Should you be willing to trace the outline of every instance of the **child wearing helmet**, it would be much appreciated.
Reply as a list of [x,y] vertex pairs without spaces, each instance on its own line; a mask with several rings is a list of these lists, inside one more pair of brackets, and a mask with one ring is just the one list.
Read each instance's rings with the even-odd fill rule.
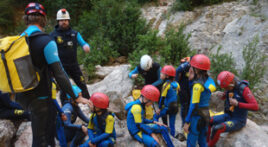
[[88,125],[88,133],[89,139],[83,144],[79,147],[94,147],[92,146],[104,147],[113,146],[115,142],[116,138],[116,134],[114,126],[115,122],[114,118],[114,114],[110,113],[107,109],[109,106],[109,97],[103,93],[95,93],[91,96],[90,100],[91,100],[93,105],[91,109],[93,113],[90,117],[90,119]]
[[[244,81],[241,81],[236,78],[234,74],[228,71],[223,71],[218,75],[217,80],[217,82],[219,86],[225,90],[225,92],[222,92],[217,95],[224,100],[225,100],[225,107],[224,114],[220,115],[213,116],[210,121],[209,131],[207,139],[208,143],[208,146],[213,147],[217,142],[219,138],[221,133],[226,132],[232,132],[238,130],[242,128],[246,125],[248,110],[257,111],[258,109],[258,104],[254,96],[250,90],[248,86],[248,82]],[[210,131],[212,126],[212,133],[210,136]]]
[[207,147],[206,136],[209,120],[209,104],[211,93],[215,91],[216,89],[215,83],[214,83],[213,79],[209,77],[207,72],[210,68],[210,61],[208,57],[202,54],[197,54],[191,59],[190,64],[191,66],[189,70],[189,79],[192,83],[191,96],[190,106],[186,119],[185,118],[184,131],[187,133],[189,133],[187,137],[187,146],[190,147],[195,147],[198,141],[199,146],[202,147]]
[[161,71],[161,75],[162,79],[166,82],[163,85],[161,97],[159,103],[159,105],[160,111],[159,111],[155,114],[154,119],[157,120],[160,118],[158,117],[162,117],[163,122],[167,125],[167,116],[169,116],[169,121],[170,133],[174,138],[175,134],[175,127],[176,115],[178,111],[177,96],[180,86],[175,80],[175,78],[176,72],[174,67],[170,65],[167,65],[163,67]]
[[[86,122],[84,123],[89,123],[89,120],[84,114],[76,102],[72,100],[70,96],[68,94],[67,97],[63,104],[62,109],[62,113],[60,113],[57,117],[56,125],[57,137],[60,143],[60,147],[67,147],[68,142],[71,142],[69,147],[75,147],[81,144],[82,144],[83,140],[87,134],[87,127],[83,125],[74,124],[78,116],[82,121]],[[74,85],[73,84],[72,88],[75,94],[79,96],[80,97],[82,97],[82,91],[78,86]],[[66,117],[65,118],[65,119],[62,118]]]
[[159,146],[159,141],[155,133],[161,133],[168,147],[172,147],[174,146],[172,142],[168,133],[168,131],[165,125],[156,121],[146,119],[144,115],[145,106],[148,106],[153,104],[153,102],[157,102],[159,98],[160,94],[159,90],[154,86],[152,85],[147,85],[142,88],[140,98],[135,101],[128,103],[125,107],[126,112],[127,110],[127,126],[130,134],[133,138],[146,146],[154,147]]
[[161,78],[160,79],[160,75],[161,67],[159,63],[153,62],[152,58],[148,55],[143,55],[140,60],[140,64],[133,70],[129,73],[129,78],[131,78],[133,79],[138,77],[138,74],[141,74],[145,81],[145,84],[143,85],[147,85],[150,84],[156,86],[160,91],[163,82]]

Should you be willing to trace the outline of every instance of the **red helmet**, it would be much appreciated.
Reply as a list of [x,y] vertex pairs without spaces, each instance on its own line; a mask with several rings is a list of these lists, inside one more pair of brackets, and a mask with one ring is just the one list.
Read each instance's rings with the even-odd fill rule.
[[147,85],[143,87],[141,91],[141,96],[142,94],[145,98],[150,100],[156,102],[159,100],[160,94],[159,90],[154,86],[152,85]]
[[99,108],[104,109],[108,108],[109,104],[109,97],[103,93],[94,93],[91,97],[90,99],[92,102],[94,106]]
[[35,13],[42,14],[40,15],[46,16],[46,12],[44,7],[42,7],[44,6],[38,3],[37,3],[32,2],[28,4],[25,9],[25,15],[29,15]]
[[210,60],[206,55],[202,54],[198,54],[194,56],[193,57],[190,62],[190,64],[193,68],[194,67],[198,69],[205,70],[210,70]]
[[234,79],[235,75],[232,73],[228,71],[223,71],[218,75],[217,80],[218,86],[219,84],[221,88],[227,88],[231,83]]
[[169,76],[175,77],[176,73],[176,72],[175,68],[171,65],[166,65],[162,68],[161,73],[165,74]]

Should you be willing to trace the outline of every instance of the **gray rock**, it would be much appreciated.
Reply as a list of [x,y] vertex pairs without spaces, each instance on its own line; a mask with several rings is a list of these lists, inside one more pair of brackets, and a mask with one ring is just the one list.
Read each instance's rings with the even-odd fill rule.
[[25,123],[22,123],[19,128],[17,134],[17,139],[15,143],[15,147],[30,147],[32,144],[32,132],[31,123],[29,122]]
[[268,146],[268,142],[267,137],[268,139],[268,134],[264,131],[263,131],[262,127],[259,126],[254,122],[248,119],[247,122],[246,126],[241,130],[233,133],[226,133],[222,134],[218,143],[217,142],[217,147],[228,147],[232,146],[239,147],[266,147]]
[[[130,93],[133,87],[133,82],[128,76],[130,65],[119,65],[121,66],[112,67],[108,67],[105,69],[109,70],[108,75],[101,81],[97,83],[90,85],[88,85],[88,89],[91,94],[95,92],[102,92],[107,94],[109,92],[116,92],[122,95],[123,98],[128,96]],[[111,97],[111,101],[113,98],[114,97]],[[105,73],[104,71],[103,73]]]
[[12,139],[14,136],[16,132],[15,126],[14,126],[13,122],[12,122],[9,120],[0,120],[0,146],[2,147],[6,147],[10,146]]
[[217,94],[221,91],[217,91],[213,93],[212,94],[210,100],[210,104],[209,106],[211,110],[219,112],[224,110],[224,100],[220,99],[222,98],[217,97]]

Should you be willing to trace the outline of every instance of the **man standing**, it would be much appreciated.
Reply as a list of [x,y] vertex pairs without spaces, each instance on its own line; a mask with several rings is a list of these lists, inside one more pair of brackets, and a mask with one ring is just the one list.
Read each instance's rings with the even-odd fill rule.
[[[89,99],[90,97],[83,76],[78,64],[77,57],[77,48],[78,44],[81,46],[86,53],[90,52],[90,48],[89,44],[85,42],[80,33],[74,30],[70,27],[70,16],[67,10],[65,9],[60,9],[57,13],[57,26],[56,24],[55,29],[50,35],[53,37],[57,44],[59,53],[59,56],[62,63],[63,67],[68,75],[73,79],[76,84],[82,91],[82,96]],[[66,98],[66,94],[62,93],[61,94],[61,99]]]
[[20,36],[29,35],[29,46],[31,54],[31,58],[34,66],[38,69],[40,75],[40,79],[39,84],[35,88],[31,90],[26,92],[18,93],[16,100],[25,110],[30,112],[31,116],[33,137],[32,147],[46,147],[51,144],[49,140],[50,138],[49,134],[52,126],[50,125],[51,105],[51,94],[52,84],[50,75],[48,71],[51,71],[57,82],[63,91],[67,93],[71,96],[74,101],[79,102],[86,104],[90,104],[89,100],[83,98],[79,98],[73,91],[70,82],[63,69],[59,58],[56,43],[52,40],[48,34],[42,33],[46,24],[46,12],[44,8],[41,4],[37,3],[29,3],[25,10],[24,20],[27,28]]

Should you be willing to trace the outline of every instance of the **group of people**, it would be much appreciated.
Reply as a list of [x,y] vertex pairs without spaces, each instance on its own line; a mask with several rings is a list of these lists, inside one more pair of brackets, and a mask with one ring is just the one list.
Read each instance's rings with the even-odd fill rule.
[[[158,63],[153,62],[152,58],[147,55],[141,56],[140,64],[134,70],[129,73],[129,78],[136,78],[139,73],[145,80],[145,85],[154,85],[160,93],[160,99],[154,101],[158,103],[158,108],[155,112],[153,120],[156,121],[161,117],[165,127],[170,128],[170,135],[182,141],[187,138],[187,147],[196,146],[198,142],[200,147],[213,147],[217,142],[222,132],[231,132],[236,131],[244,127],[246,124],[248,110],[257,111],[258,109],[258,103],[249,88],[249,83],[244,80],[240,80],[232,73],[228,71],[222,71],[217,77],[217,83],[225,91],[217,93],[217,97],[225,101],[225,109],[223,114],[210,117],[209,105],[211,94],[216,90],[216,86],[212,78],[207,74],[211,67],[210,60],[208,57],[202,54],[193,55],[195,56],[183,58],[180,65],[176,70],[173,66],[167,65],[161,68]],[[178,111],[178,105],[180,105],[180,113],[182,121],[182,132],[176,134],[175,126],[176,115]],[[143,143],[150,147],[149,143],[143,140]],[[169,119],[169,123],[167,123],[167,116]],[[151,144],[157,140],[156,138]],[[166,135],[163,132],[163,137]],[[140,94],[144,97],[143,93]],[[145,123],[148,122],[146,119]]]
[[[113,146],[116,142],[116,132],[114,114],[108,111],[109,103],[109,97],[101,92],[94,93],[90,96],[77,61],[77,46],[80,45],[86,53],[90,52],[90,45],[86,43],[79,32],[73,30],[70,26],[70,15],[66,9],[60,9],[57,14],[57,24],[54,31],[50,35],[43,33],[46,22],[46,10],[40,3],[29,3],[26,8],[24,18],[27,28],[20,36],[28,35],[32,60],[34,65],[40,72],[40,81],[37,87],[29,91],[16,94],[15,98],[17,103],[10,101],[10,95],[0,93],[0,118],[9,119],[16,119],[20,118],[28,120],[32,122],[33,141],[31,146],[40,147],[55,146],[55,136],[59,141],[61,146],[65,147],[69,142],[71,146],[93,147],[98,146]],[[211,67],[210,61],[208,57],[202,54],[198,54],[191,57],[187,57],[181,60],[181,65],[176,69],[171,65],[167,65],[161,68],[160,64],[154,62],[149,55],[143,55],[138,66],[128,74],[130,78],[135,78],[140,74],[144,78],[145,82],[140,94],[133,102],[126,104],[125,109],[127,112],[127,125],[130,135],[136,140],[148,146],[160,146],[159,137],[155,134],[161,134],[166,144],[170,147],[174,146],[170,136],[181,139],[187,138],[187,147],[196,146],[198,142],[200,147],[214,146],[218,140],[222,132],[230,132],[238,130],[245,126],[247,118],[248,110],[258,111],[258,105],[253,95],[248,86],[249,82],[239,80],[234,74],[228,71],[223,71],[218,75],[217,80],[218,85],[226,91],[218,93],[218,97],[225,100],[225,107],[224,114],[216,116],[210,117],[209,110],[210,95],[216,90],[216,86],[213,80],[208,73]],[[78,103],[88,104],[92,112],[88,119],[79,108]],[[183,131],[176,134],[176,118],[179,107],[182,120],[181,127]],[[61,108],[56,99],[56,92],[60,89]],[[81,125],[74,124],[77,117],[81,118],[85,124]],[[146,117],[147,108],[152,109],[152,117]],[[71,84],[68,77],[71,77],[77,86]],[[87,135],[89,139],[85,142],[83,142]],[[160,117],[163,123],[158,122]]]

